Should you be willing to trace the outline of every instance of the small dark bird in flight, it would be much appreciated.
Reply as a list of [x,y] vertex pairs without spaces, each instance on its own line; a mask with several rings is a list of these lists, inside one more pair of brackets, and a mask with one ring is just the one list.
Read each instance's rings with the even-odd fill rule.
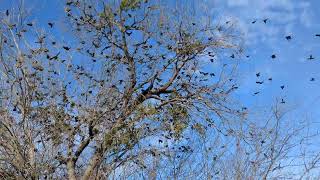
[[263,84],[265,82],[261,81],[256,81],[256,84]]
[[63,50],[64,48],[67,52],[68,51],[72,48],[65,46],[63,46]]
[[256,76],[259,77],[260,77],[260,72],[256,73]]
[[31,23],[27,23],[28,26],[33,26],[33,24]]
[[234,58],[235,58],[235,55],[233,54],[229,57]]
[[54,24],[50,22],[47,24],[51,27],[49,28],[53,28]]
[[285,104],[285,103],[284,99],[281,99],[281,103],[284,104]]
[[285,37],[288,41],[292,39],[292,36],[290,35]]
[[272,81],[272,78],[270,78],[267,80]]
[[250,23],[254,24],[256,23],[256,20],[255,20]]
[[319,37],[320,37],[320,34],[317,34],[314,36]]
[[276,57],[276,55],[274,54],[270,57],[273,59],[277,58]]
[[306,59],[311,60],[313,60],[314,59],[313,55],[311,55]]
[[286,87],[283,85],[279,87],[282,89],[284,89]]
[[261,92],[255,92],[254,95],[256,95],[260,93]]
[[315,81],[315,78],[311,78],[310,81]]
[[6,16],[9,16],[9,10],[6,10]]
[[268,20],[268,18],[267,18],[262,21],[266,24]]
[[251,56],[247,55],[246,58],[249,58]]

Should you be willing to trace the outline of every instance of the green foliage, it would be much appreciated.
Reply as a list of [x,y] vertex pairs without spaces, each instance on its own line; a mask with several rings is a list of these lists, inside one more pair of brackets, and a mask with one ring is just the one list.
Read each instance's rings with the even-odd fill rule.
[[123,10],[132,10],[137,8],[140,7],[141,0],[122,0],[120,5],[120,9]]

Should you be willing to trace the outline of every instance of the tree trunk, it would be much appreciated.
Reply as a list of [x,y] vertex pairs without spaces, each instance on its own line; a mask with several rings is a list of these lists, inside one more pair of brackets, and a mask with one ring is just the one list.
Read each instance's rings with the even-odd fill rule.
[[75,163],[71,160],[70,159],[67,163],[67,167],[68,177],[69,180],[76,180],[75,171]]

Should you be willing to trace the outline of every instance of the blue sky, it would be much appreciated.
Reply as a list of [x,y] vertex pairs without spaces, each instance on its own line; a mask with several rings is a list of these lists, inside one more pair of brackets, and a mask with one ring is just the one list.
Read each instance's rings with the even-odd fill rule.
[[[320,75],[319,71],[320,65],[320,37],[315,37],[315,34],[320,34],[320,24],[317,17],[320,17],[320,13],[317,9],[320,5],[320,1],[314,0],[206,0],[195,0],[191,2],[195,4],[212,16],[219,14],[218,19],[231,21],[236,24],[239,29],[243,34],[245,55],[250,55],[250,58],[240,58],[239,80],[240,88],[237,94],[247,105],[260,105],[266,103],[273,103],[275,98],[285,98],[287,105],[298,106],[302,106],[310,111],[316,111],[316,108],[320,101]],[[26,6],[32,11],[33,17],[38,17],[35,23],[41,26],[45,26],[48,20],[55,21],[57,26],[67,30],[63,22],[57,22],[64,17],[63,5],[64,7],[64,1],[38,0],[25,0]],[[3,0],[1,6],[3,10],[9,7],[16,7],[15,1]],[[316,59],[308,62],[307,58],[311,53]],[[284,37],[291,34],[293,40],[287,41]],[[258,85],[254,82],[264,80],[264,85]],[[59,38],[63,39],[67,38],[68,34],[62,34]],[[272,54],[276,54],[277,58],[274,60],[270,59]],[[261,76],[258,80],[254,74],[260,72]],[[256,96],[252,96],[253,93],[260,90],[260,94]],[[261,21],[266,18],[268,18],[267,25]],[[285,85],[284,90],[279,89],[281,85]],[[315,82],[310,82],[311,77],[315,78]],[[266,79],[272,77],[272,82]],[[255,24],[250,23],[256,20]]]
[[[299,107],[303,112],[312,113],[317,113],[317,108],[319,104],[320,80],[320,75],[319,71],[320,65],[320,38],[314,35],[320,33],[320,25],[319,21],[320,13],[317,8],[320,7],[320,1],[312,0],[230,0],[207,0],[208,7],[215,7],[209,10],[213,14],[219,11],[226,19],[234,21],[238,25],[240,30],[244,33],[245,49],[245,54],[250,55],[249,59],[241,59],[239,74],[240,74],[240,88],[237,94],[239,98],[243,99],[248,105],[260,105],[274,102],[275,98],[284,98],[288,106]],[[255,74],[258,72],[262,73],[259,79],[265,82],[262,86],[255,83],[258,79]],[[316,59],[308,62],[307,58],[311,53]],[[293,40],[287,41],[284,37],[291,34]],[[260,94],[256,96],[251,96],[255,91],[260,91]],[[277,58],[272,61],[271,54],[276,54]],[[261,21],[266,18],[268,18],[266,25]],[[285,85],[285,89],[281,90],[280,85]],[[272,76],[272,82],[266,80]],[[312,77],[316,79],[312,83],[310,80]],[[255,24],[250,23],[256,20]]]

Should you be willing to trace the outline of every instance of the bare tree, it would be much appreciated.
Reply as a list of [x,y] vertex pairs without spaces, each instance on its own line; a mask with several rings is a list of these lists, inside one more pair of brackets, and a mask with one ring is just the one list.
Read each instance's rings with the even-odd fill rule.
[[[231,24],[213,24],[200,21],[186,11],[177,10],[160,3],[136,0],[108,1],[67,1],[65,10],[68,21],[64,25],[70,30],[64,34],[71,36],[63,41],[52,33],[58,26],[56,22],[48,22],[47,28],[42,29],[19,9],[6,10],[2,15],[0,31],[1,43],[0,47],[1,73],[0,175],[7,179],[13,178],[38,179],[48,178],[91,179],[109,177],[114,177],[126,168],[135,167],[147,170],[146,161],[151,156],[171,156],[172,151],[162,150],[187,140],[183,133],[187,131],[197,132],[200,136],[204,134],[208,126],[219,129],[217,123],[223,124],[229,118],[241,114],[228,100],[229,96],[237,87],[232,78],[235,69],[225,64],[220,66],[214,63],[215,57],[224,58],[220,53],[239,48],[239,37]],[[154,166],[153,173],[148,173],[149,177],[157,178],[157,169],[161,161],[152,161]],[[215,72],[209,71],[210,64],[215,64]],[[191,152],[191,148],[185,147],[180,151]],[[172,176],[177,178],[178,172],[174,171]],[[212,121],[213,117],[219,119],[217,122]]]

